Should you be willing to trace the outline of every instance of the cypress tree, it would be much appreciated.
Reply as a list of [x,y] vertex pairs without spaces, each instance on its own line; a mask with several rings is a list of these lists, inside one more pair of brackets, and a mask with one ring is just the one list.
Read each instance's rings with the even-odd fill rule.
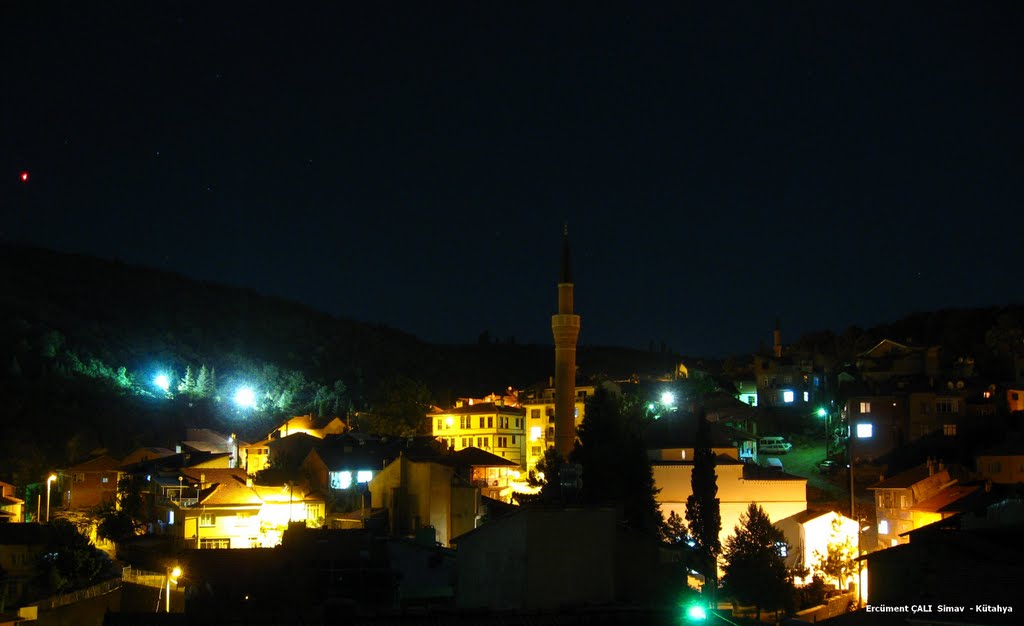
[[690,536],[695,543],[694,548],[703,567],[703,572],[708,582],[706,589],[710,591],[713,600],[717,584],[717,562],[721,549],[720,535],[721,527],[720,502],[717,497],[717,476],[715,470],[715,458],[710,439],[710,428],[703,409],[696,415],[697,423],[693,470],[691,476],[691,494],[687,498],[685,516],[688,523]]

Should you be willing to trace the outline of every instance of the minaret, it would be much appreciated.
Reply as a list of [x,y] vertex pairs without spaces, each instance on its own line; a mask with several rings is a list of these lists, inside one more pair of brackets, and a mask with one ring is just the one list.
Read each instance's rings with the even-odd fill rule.
[[567,459],[574,446],[576,437],[575,416],[576,345],[580,327],[580,316],[573,314],[574,283],[572,278],[567,223],[564,228],[560,278],[558,284],[558,313],[552,316],[552,329],[555,346],[555,448],[562,457]]
[[781,358],[782,354],[782,350],[781,331],[779,318],[776,318],[774,331],[773,332],[773,356],[776,358]]

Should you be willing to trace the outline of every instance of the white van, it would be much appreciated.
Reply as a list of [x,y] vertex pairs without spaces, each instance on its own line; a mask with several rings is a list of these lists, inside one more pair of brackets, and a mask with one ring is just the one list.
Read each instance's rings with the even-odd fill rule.
[[780,436],[767,436],[760,438],[758,445],[758,454],[785,454],[789,452],[793,445]]

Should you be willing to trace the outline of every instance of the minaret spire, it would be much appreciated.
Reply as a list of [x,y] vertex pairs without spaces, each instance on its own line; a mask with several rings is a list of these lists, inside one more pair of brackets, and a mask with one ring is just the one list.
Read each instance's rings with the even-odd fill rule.
[[563,239],[561,268],[558,285],[558,313],[552,316],[552,329],[555,345],[555,448],[565,460],[574,447],[576,436],[575,396],[576,356],[577,341],[580,328],[580,317],[574,313],[574,286],[572,276],[567,222],[563,228]]

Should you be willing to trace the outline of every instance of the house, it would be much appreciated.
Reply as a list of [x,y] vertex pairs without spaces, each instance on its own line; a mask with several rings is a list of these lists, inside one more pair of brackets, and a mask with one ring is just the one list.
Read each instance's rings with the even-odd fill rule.
[[0,524],[0,567],[5,575],[0,580],[2,597],[13,603],[22,595],[37,573],[36,565],[47,543],[50,531],[48,526],[35,523],[24,523],[20,524]]
[[[1021,622],[1015,602],[1024,584],[1024,570],[1020,566],[1024,553],[1024,544],[1019,540],[1024,529],[1024,504],[1019,493],[1013,493],[984,504],[981,508],[953,516],[908,532],[906,542],[862,556],[867,570],[867,602],[875,606],[884,605],[893,606],[930,605],[934,614],[938,605],[967,607],[963,613],[947,612],[939,616],[942,624],[1017,624]],[[934,615],[920,615],[924,622],[935,623]],[[1011,607],[1014,612],[1003,612],[990,607]]]
[[520,465],[514,461],[490,453],[474,447],[468,447],[460,450],[451,455],[446,461],[465,471],[464,476],[468,475],[469,482],[479,488],[482,496],[493,499],[511,503],[513,488],[513,482],[520,478]]
[[[794,582],[798,584],[808,583],[819,569],[819,564],[822,558],[828,555],[829,547],[847,546],[851,559],[859,554],[860,525],[855,521],[834,511],[825,512],[806,510],[794,515],[774,521],[773,525],[784,532],[788,546],[786,558],[786,566],[792,569],[804,568],[809,572],[806,577],[795,577]],[[835,581],[840,589],[845,589],[857,579],[854,573],[847,580]]]
[[928,462],[884,479],[867,488],[873,492],[875,503],[875,518],[879,548],[884,548],[907,542],[901,536],[907,532],[933,522],[942,515],[936,510],[952,501],[946,498],[952,495],[962,497],[970,493],[959,490],[947,493],[936,500],[929,501],[933,496],[957,483],[943,463],[930,460]]
[[1018,433],[997,444],[984,450],[976,455],[976,469],[979,476],[998,484],[1014,484],[1024,482],[1024,436]]
[[202,549],[250,548],[262,546],[259,515],[263,503],[253,489],[252,480],[239,468],[215,469],[211,468],[200,471],[193,469],[181,470],[185,482],[197,485],[197,498],[194,506],[178,508],[176,523],[187,547]]
[[887,381],[892,379],[918,375],[934,376],[939,374],[941,349],[938,345],[926,348],[912,346],[887,339],[883,339],[870,349],[857,355],[856,365],[862,379],[876,381]]
[[[330,435],[340,435],[348,432],[349,426],[339,418],[335,417],[323,423],[310,414],[293,417],[286,421],[272,431],[263,439],[255,443],[239,445],[240,465],[252,476],[270,466],[274,458],[274,451],[281,456],[301,460],[317,443],[308,441],[309,438],[322,440]],[[296,449],[291,446],[271,446],[274,442],[296,435],[306,436],[307,442]]]
[[474,529],[480,512],[480,489],[458,475],[455,465],[438,458],[418,458],[414,455],[402,454],[369,481],[372,509],[387,509],[390,535],[395,536],[408,536],[425,527],[433,527],[436,539],[442,546],[448,546],[452,539]]
[[57,484],[64,490],[62,498],[65,507],[73,509],[90,509],[115,500],[119,481],[123,474],[120,469],[121,461],[105,454],[57,472],[58,477]]
[[167,448],[155,447],[141,447],[134,450],[125,456],[120,461],[122,465],[126,466],[172,456],[176,454],[174,451]]
[[[745,514],[750,503],[755,503],[765,510],[771,520],[780,520],[804,511],[807,507],[807,479],[787,474],[781,471],[741,462],[730,456],[720,455],[715,458],[721,521],[720,539],[723,545],[739,524],[741,515]],[[656,488],[661,489],[655,498],[665,519],[673,512],[684,520],[687,499],[692,493],[691,479],[694,461],[652,461],[652,468]]]
[[206,452],[216,454],[229,454],[227,467],[232,468],[238,466],[238,450],[240,445],[244,446],[244,442],[239,442],[235,434],[227,435],[208,429],[202,429],[188,428],[186,432],[186,438],[180,443],[178,451]]
[[19,523],[24,521],[24,500],[15,497],[16,486],[12,484],[0,481],[0,523],[6,522]]
[[851,393],[841,411],[849,427],[849,440],[850,452],[854,459],[860,461],[870,461],[882,456],[902,445],[908,440],[907,425],[907,400],[905,394],[885,393],[874,393],[862,388],[859,393]]
[[525,468],[526,463],[525,452],[526,445],[525,430],[525,409],[494,402],[479,403],[471,400],[465,403],[459,402],[455,408],[433,412],[428,415],[432,428],[432,434],[443,442],[447,448],[458,451],[470,447],[478,448],[507,459]]
[[[547,448],[554,446],[555,395],[554,381],[552,378],[547,386],[535,386],[525,390],[519,394],[520,403],[525,413],[526,418],[525,431],[524,458],[522,464],[524,471],[534,470],[538,461],[542,459]],[[574,413],[575,424],[578,429],[585,416],[586,399],[594,394],[596,387],[578,382],[575,386]]]

